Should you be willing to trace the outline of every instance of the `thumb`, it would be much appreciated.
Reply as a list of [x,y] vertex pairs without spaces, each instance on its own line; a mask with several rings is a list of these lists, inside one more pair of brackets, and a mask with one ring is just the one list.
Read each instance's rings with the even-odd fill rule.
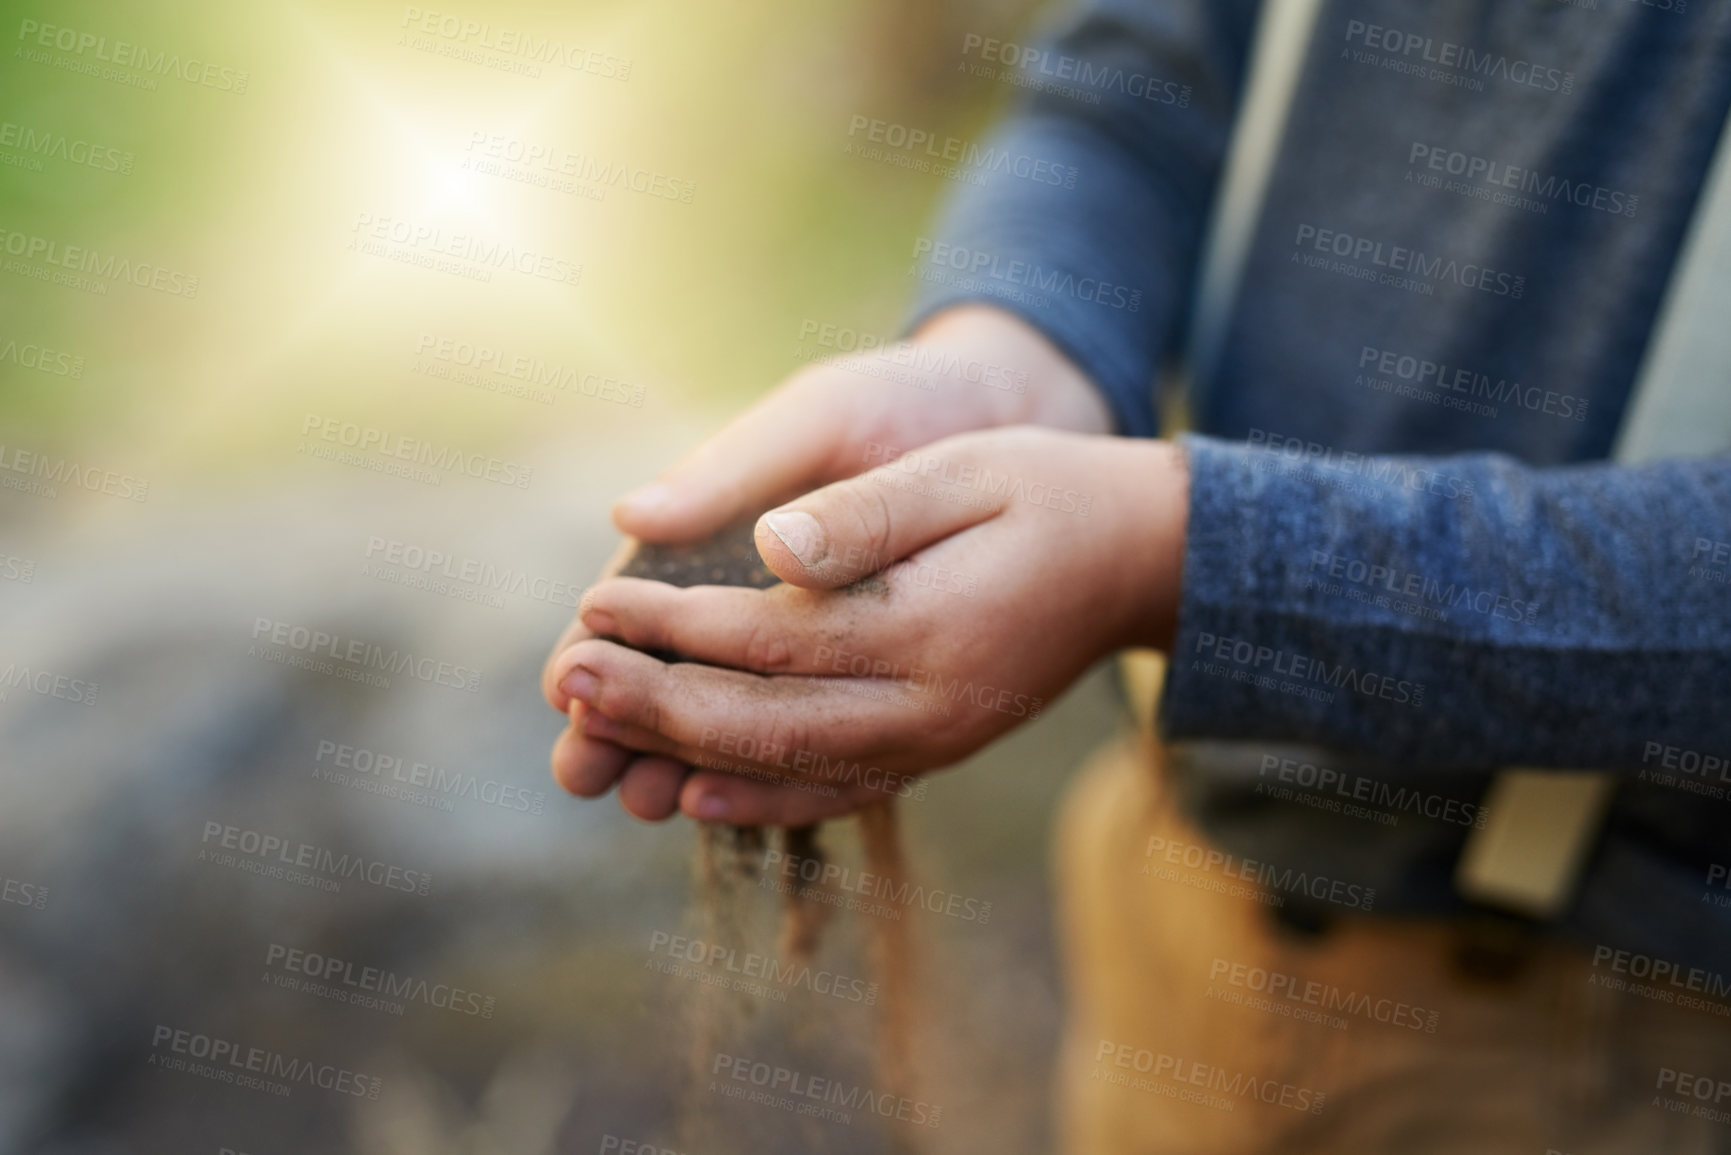
[[760,402],[693,450],[656,481],[626,495],[614,506],[613,517],[620,531],[646,541],[672,543],[700,540],[792,494],[840,477],[857,467],[845,453],[855,421],[850,401],[832,389],[813,388],[814,382],[796,380]]
[[826,589],[850,584],[951,535],[998,515],[1003,501],[980,491],[921,483],[916,475],[893,463],[852,479],[834,483],[763,515],[756,524],[755,541],[765,563],[782,581],[805,588]]

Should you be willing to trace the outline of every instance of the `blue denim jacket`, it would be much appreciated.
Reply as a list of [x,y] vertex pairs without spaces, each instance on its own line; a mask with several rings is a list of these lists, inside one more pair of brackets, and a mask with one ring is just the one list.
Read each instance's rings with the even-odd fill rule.
[[[1731,100],[1731,3],[1602,1],[1594,8],[1543,0],[1324,0],[1217,359],[1189,393],[1192,499],[1179,626],[1160,712],[1189,806],[1227,847],[1291,868],[1377,887],[1377,912],[1447,914],[1463,910],[1450,875],[1492,771],[1510,765],[1620,771],[1610,817],[1562,930],[1584,940],[1731,971],[1731,909],[1717,905],[1731,858],[1731,458],[1624,467],[1606,462]],[[973,65],[1026,91],[992,147],[1073,171],[1073,182],[1042,183],[1003,165],[962,191],[915,253],[922,289],[915,320],[962,301],[991,301],[1038,326],[1092,376],[1128,436],[1158,433],[1155,383],[1182,348],[1203,237],[1243,87],[1258,5],[1247,0],[1095,0],[1035,50],[969,43]]]

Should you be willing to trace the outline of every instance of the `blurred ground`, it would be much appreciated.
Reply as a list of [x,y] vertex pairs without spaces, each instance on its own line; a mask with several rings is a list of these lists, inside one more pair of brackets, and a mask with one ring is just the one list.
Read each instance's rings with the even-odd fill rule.
[[[608,802],[585,805],[553,792],[544,760],[560,721],[538,699],[537,669],[567,610],[515,597],[496,609],[362,577],[369,540],[386,536],[581,585],[614,548],[600,496],[689,433],[682,428],[568,457],[505,522],[479,484],[422,497],[397,478],[350,485],[323,462],[237,504],[168,495],[143,518],[10,525],[8,549],[55,562],[7,589],[0,625],[10,663],[72,673],[99,686],[90,706],[14,689],[0,708],[8,803],[0,816],[0,873],[47,887],[45,908],[0,907],[0,1149],[43,1152],[356,1151],[379,1153],[594,1151],[606,1134],[672,1142],[670,1117],[686,1067],[685,980],[647,970],[653,932],[679,933],[686,902],[690,826],[642,827]],[[1117,721],[1114,692],[1098,675],[1035,725],[934,783],[928,799],[903,806],[918,880],[993,904],[986,924],[916,912],[931,1100],[946,1108],[934,1150],[1043,1151],[1057,1004],[1043,858],[1049,814],[1066,774]],[[159,1024],[232,1039],[383,1078],[377,1103],[298,1086],[286,1100],[149,1066]],[[485,671],[476,694],[399,677],[380,689],[248,656],[258,616],[409,649]],[[425,898],[347,880],[334,895],[199,860],[208,821],[237,826],[432,873]],[[748,1027],[741,1053],[869,1083],[870,1012],[798,987]],[[548,795],[539,816],[459,797],[449,813],[316,780],[322,740],[421,761]],[[497,1000],[490,1019],[411,1001],[401,1017],[271,985],[273,943],[460,987]],[[794,1125],[763,1107],[714,1112],[707,1151],[875,1151],[884,1140],[870,1123]],[[859,917],[839,917],[819,962],[822,970],[870,978]]]

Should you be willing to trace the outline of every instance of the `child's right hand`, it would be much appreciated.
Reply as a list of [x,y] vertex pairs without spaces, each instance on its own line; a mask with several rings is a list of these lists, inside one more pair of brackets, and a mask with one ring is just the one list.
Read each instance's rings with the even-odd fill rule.
[[1077,368],[1024,321],[1002,310],[971,305],[934,316],[907,344],[871,352],[848,354],[800,371],[649,485],[624,496],[613,510],[620,531],[647,542],[697,541],[735,522],[824,485],[852,477],[899,454],[951,435],[1005,425],[1034,424],[1086,433],[1111,432],[1111,419],[1104,401]]

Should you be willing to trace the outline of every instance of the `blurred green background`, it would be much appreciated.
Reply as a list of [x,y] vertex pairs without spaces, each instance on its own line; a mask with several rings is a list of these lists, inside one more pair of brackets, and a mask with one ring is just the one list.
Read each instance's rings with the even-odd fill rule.
[[[421,1155],[605,1151],[608,1138],[653,1141],[687,1154],[902,1150],[877,1123],[805,1124],[774,1110],[702,1099],[694,1142],[676,1127],[689,1061],[689,982],[650,971],[652,935],[685,925],[691,827],[635,824],[610,801],[580,804],[551,787],[545,755],[562,722],[539,701],[538,668],[572,609],[549,598],[427,590],[375,579],[373,543],[394,540],[581,589],[616,546],[606,507],[822,349],[801,334],[808,321],[893,336],[910,295],[910,248],[951,185],[845,152],[856,115],[972,140],[1016,91],[961,71],[963,36],[1024,37],[1046,17],[1032,0],[775,0],[731,5],[474,3],[465,9],[327,1],[0,6],[0,249],[0,343],[0,450],[149,481],[142,502],[77,488],[0,488],[0,668],[27,667],[100,685],[90,705],[16,690],[0,702],[0,876],[47,888],[42,910],[0,904],[0,1152],[348,1152]],[[1045,1151],[1059,1007],[1045,851],[1064,776],[1122,720],[1109,678],[1098,672],[1036,723],[945,776],[905,816],[916,878],[994,904],[989,925],[934,916],[917,920],[925,1095],[946,1108],[931,1151]],[[426,899],[353,886],[325,894],[200,861],[208,822],[271,831],[433,873]],[[163,1024],[361,1069],[385,1080],[376,1103],[300,1088],[284,1100],[154,1067]],[[795,991],[748,1014],[730,1048],[819,1075],[870,1083],[872,1017],[861,1008]],[[335,787],[313,775],[323,741],[390,751],[547,795],[537,815],[458,801],[450,812]],[[498,1005],[490,1020],[415,1005],[398,1017],[274,986],[264,961],[279,944],[483,991]],[[306,625],[484,670],[473,696],[404,678],[376,689],[255,655],[259,619]],[[525,489],[445,472],[428,485],[299,453],[308,413],[533,467]],[[357,222],[388,219],[582,265],[575,285],[498,268],[483,280],[409,263],[429,245],[357,245]],[[476,169],[473,143],[496,137],[659,178],[689,203],[591,182],[560,190]],[[540,401],[457,379],[427,342],[485,346],[614,384],[633,405],[559,389]],[[33,239],[198,277],[196,297],[107,280],[105,293],[46,281]],[[593,71],[523,61],[414,27],[427,11],[588,52]],[[118,41],[218,69],[209,85],[133,66],[118,80],[95,59]],[[820,964],[845,975],[870,973],[863,928],[838,918]],[[66,355],[46,371],[23,364],[25,346]],[[71,161],[94,145],[126,172]],[[856,862],[851,831],[835,831],[832,852]],[[775,904],[766,896],[755,911],[766,946]]]
[[[0,412],[17,437],[109,448],[140,471],[270,466],[268,451],[308,405],[337,405],[354,415],[412,415],[419,428],[499,442],[582,433],[591,413],[578,407],[552,414],[463,389],[431,389],[407,371],[406,347],[426,327],[603,370],[646,386],[649,409],[733,409],[785,375],[805,318],[893,334],[907,298],[910,242],[948,187],[942,180],[844,154],[851,117],[862,114],[958,137],[976,137],[1014,90],[958,72],[964,34],[1011,35],[1034,20],[1033,0],[887,0],[877,3],[690,5],[653,2],[607,5],[489,3],[466,10],[389,4],[299,3],[120,5],[70,1],[47,5],[0,4],[8,32],[0,89],[7,122],[132,153],[129,174],[37,156],[41,169],[0,163],[1,226],[197,274],[196,301],[119,284],[100,297],[10,274],[0,280],[6,328],[85,357],[78,383],[11,374]],[[504,240],[582,264],[581,283],[567,286],[507,273],[484,285],[344,250],[361,213]],[[464,168],[477,132],[649,171],[695,186],[688,204],[611,187],[599,201]],[[28,51],[95,65],[97,48],[64,54],[19,34],[29,20],[247,73],[243,94],[158,74],[154,92],[32,61]],[[522,30],[627,63],[626,80],[542,63],[537,78],[425,50],[472,46],[488,32],[457,39],[424,32],[422,12],[486,23],[492,36]],[[511,54],[476,48],[495,63]]]

